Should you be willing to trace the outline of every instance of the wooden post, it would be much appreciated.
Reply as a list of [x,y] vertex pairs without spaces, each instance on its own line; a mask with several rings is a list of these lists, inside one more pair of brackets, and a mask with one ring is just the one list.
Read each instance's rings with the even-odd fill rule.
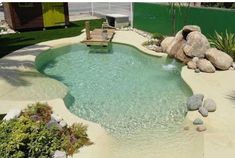
[[86,38],[87,40],[91,39],[90,32],[90,25],[89,21],[86,21],[85,24],[86,34]]

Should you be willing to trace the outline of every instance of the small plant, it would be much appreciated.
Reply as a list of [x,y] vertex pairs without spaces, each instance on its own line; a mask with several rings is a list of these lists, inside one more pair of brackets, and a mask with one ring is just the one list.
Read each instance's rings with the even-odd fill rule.
[[[6,121],[0,121],[0,158],[13,158],[38,157],[45,158],[52,157],[55,151],[58,150],[65,151],[67,155],[72,155],[76,152],[83,146],[91,145],[92,143],[89,139],[86,133],[87,127],[82,124],[74,124],[70,127],[65,127],[61,128],[57,126],[48,126],[48,118],[51,118],[51,108],[46,104],[41,103],[37,103],[37,104],[30,106],[23,112],[19,118]],[[32,116],[39,116],[40,119],[32,119]]]
[[157,40],[148,40],[150,41],[146,41],[142,43],[143,46],[154,45],[160,46],[161,41]]
[[227,53],[228,54],[235,59],[235,34],[231,33],[228,33],[226,29],[226,31],[225,34],[221,33],[220,34],[215,31],[215,35],[210,38],[209,41],[211,45],[211,46],[215,47],[220,50]]
[[157,39],[161,41],[165,38],[164,37],[162,34],[155,32],[157,33],[153,33],[152,36],[152,38]]
[[23,113],[24,116],[27,117],[37,120],[41,120],[47,123],[48,122],[51,120],[51,116],[52,110],[50,106],[49,106],[45,103],[37,103],[31,106],[28,106],[28,107]]

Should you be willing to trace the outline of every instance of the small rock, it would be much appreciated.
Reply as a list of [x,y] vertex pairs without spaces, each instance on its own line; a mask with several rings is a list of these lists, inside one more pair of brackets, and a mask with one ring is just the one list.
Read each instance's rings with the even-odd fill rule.
[[59,124],[62,128],[67,126],[67,123],[63,120],[62,121],[61,120]]
[[53,119],[52,119],[47,123],[47,127],[50,128],[56,128],[61,129],[61,127],[58,123],[58,122]]
[[62,151],[56,150],[53,155],[52,157],[55,158],[66,158],[66,152]]
[[190,61],[187,63],[187,67],[190,69],[196,69],[197,68],[196,63],[192,62],[194,61]]
[[214,100],[209,98],[208,98],[206,99],[205,100],[203,106],[205,108],[209,111],[207,112],[212,112],[216,111],[216,104]]
[[54,113],[52,113],[51,116],[56,122],[60,122],[62,119],[62,118]]
[[193,122],[194,125],[202,125],[203,124],[203,120],[199,118],[196,118]]
[[197,57],[193,57],[192,62],[194,62],[196,64],[198,62],[199,58]]
[[3,120],[8,121],[12,119],[18,118],[19,117],[21,113],[21,109],[11,109],[11,111],[10,109],[8,113],[7,113],[3,119]]
[[185,126],[184,129],[185,130],[189,130],[189,126]]
[[147,47],[147,49],[152,50],[154,50],[154,46],[153,45],[149,45],[145,47]]
[[197,67],[195,70],[195,73],[200,73],[200,71]]
[[199,112],[203,117],[207,117],[208,115],[208,110],[204,107],[200,107],[198,111],[199,111]]
[[155,44],[154,49],[154,51],[159,52],[163,52],[163,50],[161,46],[156,46]]
[[188,98],[187,102],[187,106],[188,110],[192,111],[193,110],[198,110],[202,105],[203,100],[204,96],[203,94],[194,94],[196,95],[192,95],[192,96]]
[[37,115],[32,115],[30,118],[35,121],[37,121],[41,120],[41,117],[40,116],[36,114]]
[[202,132],[207,130],[207,129],[204,125],[201,125],[197,126],[196,130],[199,132]]

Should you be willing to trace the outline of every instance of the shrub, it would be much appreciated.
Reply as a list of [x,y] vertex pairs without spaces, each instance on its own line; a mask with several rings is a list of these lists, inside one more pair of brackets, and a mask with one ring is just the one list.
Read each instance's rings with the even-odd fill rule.
[[157,33],[153,33],[152,36],[152,38],[157,39],[161,41],[165,38],[164,37],[162,34],[155,32]]
[[220,50],[227,53],[234,58],[235,58],[235,34],[231,33],[228,33],[226,29],[226,31],[225,34],[221,33],[220,34],[216,32],[215,31],[215,35],[210,38],[209,41],[211,45],[211,46],[215,47]]
[[28,107],[23,113],[24,116],[27,117],[38,120],[41,120],[47,123],[48,122],[51,120],[51,115],[52,111],[51,107],[50,107],[45,103],[36,103],[36,104],[29,106]]
[[[92,143],[89,139],[86,133],[87,127],[82,124],[74,124],[70,127],[66,127],[60,128],[57,126],[49,127],[47,123],[47,119],[41,119],[35,120],[30,117],[34,115],[42,116],[48,119],[48,113],[51,112],[51,108],[48,105],[40,103],[35,104],[35,105],[28,107],[18,119],[13,119],[9,121],[0,121],[0,158],[14,158],[37,157],[44,158],[51,157],[56,150],[60,150],[65,151],[67,155],[72,155],[76,152],[78,152],[81,147],[85,145],[91,145]],[[42,111],[47,113],[46,115],[42,115]]]

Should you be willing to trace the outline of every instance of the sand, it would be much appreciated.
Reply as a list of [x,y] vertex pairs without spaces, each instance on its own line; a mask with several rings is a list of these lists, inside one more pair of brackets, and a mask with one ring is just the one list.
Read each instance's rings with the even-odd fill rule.
[[[80,152],[73,157],[86,158],[96,157],[101,158],[110,157],[109,144],[112,143],[112,139],[100,125],[89,121],[84,120],[72,114],[66,107],[63,100],[68,91],[67,87],[62,83],[56,80],[47,77],[41,74],[35,69],[34,64],[36,56],[46,50],[71,44],[78,43],[86,37],[84,33],[79,36],[44,42],[31,46],[20,49],[8,55],[0,60],[0,113],[5,113],[13,108],[25,108],[30,103],[38,101],[47,101],[52,107],[55,113],[63,117],[64,120],[70,124],[77,122],[81,122],[88,125],[88,135],[95,144],[91,146],[82,148]],[[217,105],[217,111],[209,114],[208,118],[203,118],[207,129],[203,134],[204,138],[204,158],[219,158],[223,157],[230,158],[234,158],[235,152],[235,83],[235,71],[215,71],[217,72],[212,74],[202,73],[196,73],[184,66],[181,73],[182,77],[191,88],[194,93],[203,93],[207,97],[214,99]],[[147,49],[141,45],[147,39],[132,31],[117,31],[114,37],[113,42],[128,44],[133,46],[148,54],[160,57],[167,56],[163,53],[157,53]],[[185,119],[193,121],[197,117],[201,117],[198,112],[189,112]],[[55,93],[51,93],[52,89]],[[56,93],[58,88],[59,93]]]

